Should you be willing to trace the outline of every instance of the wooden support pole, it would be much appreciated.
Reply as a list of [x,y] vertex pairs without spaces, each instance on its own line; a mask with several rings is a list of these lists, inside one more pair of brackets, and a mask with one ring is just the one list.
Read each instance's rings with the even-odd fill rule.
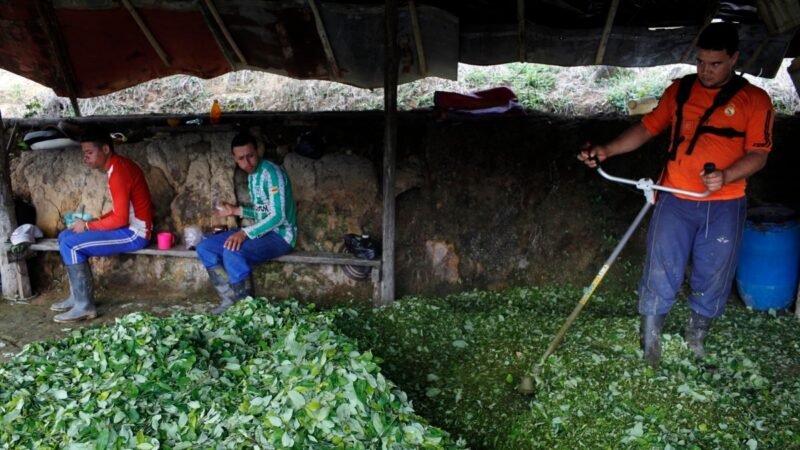
[[242,64],[247,65],[247,61],[243,53],[236,43],[219,13],[213,1],[214,0],[205,0],[205,4],[219,27],[228,43],[236,54]]
[[319,10],[315,0],[308,0],[308,3],[311,9],[315,19],[315,23],[319,37],[321,41],[326,58],[328,62],[330,75],[333,81],[339,81],[341,78],[341,74],[331,45]]
[[709,4],[709,8],[705,16],[703,24],[701,25],[692,41],[691,45],[686,49],[679,62],[686,63],[692,54],[696,47],[699,36],[702,32],[711,22],[716,15],[719,7],[719,0],[715,0]]
[[399,63],[399,52],[397,47],[398,17],[398,0],[385,0],[385,50],[384,73],[384,113],[385,117],[384,136],[383,177],[383,225],[381,297],[375,300],[378,306],[388,305],[395,300],[395,214],[395,180],[397,136],[397,94]]
[[526,20],[525,11],[525,0],[517,0],[518,35],[519,62],[527,62],[526,35],[525,24]]
[[428,70],[424,50],[424,46],[422,41],[422,37],[415,0],[409,0],[409,14],[411,19],[412,27],[418,60],[419,72],[422,77],[427,77]]
[[150,44],[165,65],[169,67],[171,64],[170,57],[161,46],[141,17],[136,9],[130,2],[130,0],[121,0],[122,3],[129,12],[131,16],[147,39]]
[[44,31],[50,44],[50,48],[56,61],[55,67],[58,75],[62,82],[67,93],[76,116],[80,117],[81,113],[77,99],[77,84],[72,65],[56,18],[51,3],[44,0],[37,0],[36,3],[37,12],[42,21]]
[[595,61],[595,65],[602,65],[609,37],[612,29],[615,16],[619,6],[619,0],[612,0],[611,6],[610,6],[605,25],[597,51]]
[[[9,238],[12,232],[17,226],[17,222],[12,189],[11,185],[9,152],[14,143],[13,139],[16,132],[16,125],[12,131],[8,145],[2,145],[6,140],[6,130],[2,123],[2,117],[0,112],[0,238],[4,241]],[[0,252],[0,280],[2,284],[2,297],[9,299],[26,299],[32,297],[30,282],[25,261],[15,262],[9,262],[7,252],[3,248]]]

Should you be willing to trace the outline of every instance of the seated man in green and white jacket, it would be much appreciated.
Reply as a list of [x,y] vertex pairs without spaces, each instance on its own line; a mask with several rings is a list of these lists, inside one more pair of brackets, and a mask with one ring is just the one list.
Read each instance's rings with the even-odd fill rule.
[[207,270],[211,281],[221,298],[221,304],[213,309],[211,313],[220,314],[242,298],[254,295],[250,274],[253,266],[291,252],[296,242],[296,210],[290,181],[284,171],[277,165],[259,157],[255,140],[250,134],[240,133],[233,138],[231,145],[232,156],[238,167],[248,174],[248,188],[252,202],[252,206],[239,206],[222,202],[217,207],[216,216],[223,217],[234,215],[254,220],[253,225],[208,236],[197,246],[198,257]]

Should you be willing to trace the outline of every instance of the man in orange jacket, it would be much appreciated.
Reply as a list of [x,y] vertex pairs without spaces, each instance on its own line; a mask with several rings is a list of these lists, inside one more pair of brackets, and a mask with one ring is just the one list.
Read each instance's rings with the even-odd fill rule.
[[[660,192],[647,235],[647,252],[643,276],[639,285],[639,312],[642,317],[640,335],[646,361],[655,368],[660,360],[660,335],[667,315],[683,282],[687,264],[691,257],[692,267],[689,301],[690,315],[685,334],[688,344],[698,359],[705,358],[704,342],[712,321],[722,314],[732,285],[746,213],[745,179],[765,166],[772,145],[773,107],[768,94],[735,74],[734,69],[739,57],[737,29],[730,23],[711,23],[699,36],[697,46],[696,73],[675,82],[665,91],[655,110],[609,143],[592,147],[577,156],[589,166],[596,167],[595,156],[599,161],[635,150],[656,135],[671,127],[672,141],[665,173],[661,184],[683,190],[701,192],[708,190],[712,194],[701,199]],[[704,163],[715,163],[716,171],[704,175]]]

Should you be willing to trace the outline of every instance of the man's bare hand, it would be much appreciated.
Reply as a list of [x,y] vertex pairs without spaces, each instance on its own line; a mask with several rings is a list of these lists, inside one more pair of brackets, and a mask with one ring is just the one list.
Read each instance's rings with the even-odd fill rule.
[[593,168],[597,167],[598,161],[602,162],[608,158],[608,151],[605,146],[593,146],[587,143],[587,144],[580,152],[577,156],[579,160],[585,163],[588,167]]
[[249,239],[246,234],[243,230],[238,230],[226,239],[224,244],[224,248],[233,251],[238,251],[245,240]]
[[85,231],[86,231],[86,223],[83,219],[75,218],[73,224],[70,228],[73,232],[77,233],[81,233]]
[[713,192],[720,190],[725,183],[725,179],[724,172],[719,170],[715,170],[709,174],[705,174],[705,172],[700,172],[700,176],[701,176],[704,184],[708,190],[708,191]]
[[218,217],[237,216],[241,215],[241,210],[239,206],[238,206],[223,202],[220,202],[215,211],[213,211],[213,215]]

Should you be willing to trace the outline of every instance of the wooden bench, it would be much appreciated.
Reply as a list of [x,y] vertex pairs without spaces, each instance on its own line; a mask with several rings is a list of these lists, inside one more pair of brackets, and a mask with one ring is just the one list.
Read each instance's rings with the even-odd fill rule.
[[[377,299],[380,287],[380,275],[381,261],[360,259],[349,254],[326,252],[313,252],[295,251],[272,260],[268,262],[280,262],[294,264],[311,264],[368,267],[372,269],[370,273],[374,291],[374,299]],[[168,250],[162,250],[153,245],[127,254],[177,257],[188,258],[197,258],[195,250],[188,250],[182,245],[177,245]],[[59,251],[58,239],[40,239],[35,243],[30,245],[29,249],[33,251]],[[6,243],[6,251],[10,247]]]

